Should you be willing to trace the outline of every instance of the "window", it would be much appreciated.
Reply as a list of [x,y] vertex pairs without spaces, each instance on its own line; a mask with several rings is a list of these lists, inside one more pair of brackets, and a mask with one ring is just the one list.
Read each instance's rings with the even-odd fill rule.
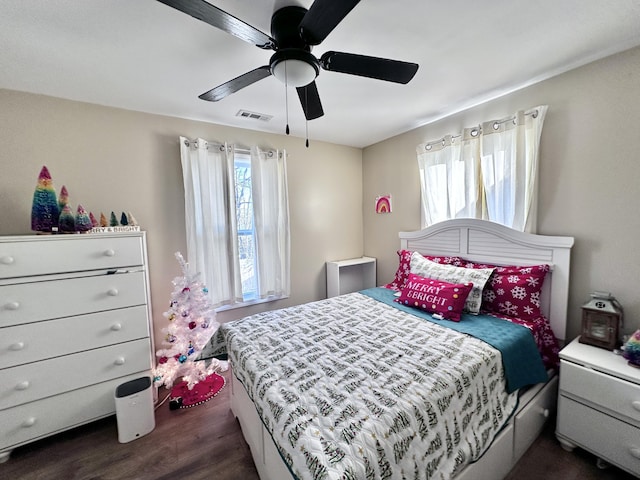
[[181,157],[185,194],[185,220],[188,262],[191,271],[200,274],[209,291],[213,306],[230,308],[287,297],[290,291],[290,252],[288,198],[286,178],[286,151],[264,150],[255,147],[250,150],[236,148],[230,145],[213,143],[201,139],[191,140],[180,137]]
[[251,177],[251,159],[248,154],[240,153],[235,153],[234,158],[235,198],[237,230],[238,252],[242,289],[242,297],[245,302],[257,299],[258,288],[256,270],[257,270],[256,257],[254,222]]

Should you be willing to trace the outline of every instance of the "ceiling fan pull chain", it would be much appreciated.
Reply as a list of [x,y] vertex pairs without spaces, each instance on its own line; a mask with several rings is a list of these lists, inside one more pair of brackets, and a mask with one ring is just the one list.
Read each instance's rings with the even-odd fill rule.
[[289,135],[290,133],[288,113],[288,93],[287,74],[286,72],[287,66],[285,62],[285,99],[286,119],[286,135]]
[[[305,144],[306,148],[309,148],[308,121],[305,114],[305,126],[306,136],[306,140]],[[307,93],[307,89],[305,89],[305,105],[308,105]]]

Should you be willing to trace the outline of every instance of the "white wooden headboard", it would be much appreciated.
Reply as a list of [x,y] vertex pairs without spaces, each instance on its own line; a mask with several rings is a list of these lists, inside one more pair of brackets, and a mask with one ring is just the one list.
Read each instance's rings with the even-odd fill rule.
[[457,256],[476,262],[490,263],[496,265],[533,265],[546,263],[551,266],[551,271],[545,280],[541,294],[541,310],[548,319],[557,338],[561,341],[565,340],[566,331],[570,262],[570,254],[574,241],[574,237],[538,235],[520,232],[496,223],[477,219],[456,219],[438,223],[419,231],[399,233],[402,249],[417,251],[423,254]]

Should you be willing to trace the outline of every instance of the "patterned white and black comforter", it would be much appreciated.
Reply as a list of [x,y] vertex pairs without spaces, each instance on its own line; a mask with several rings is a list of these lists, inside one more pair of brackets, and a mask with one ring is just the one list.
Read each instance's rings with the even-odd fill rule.
[[517,393],[507,394],[500,352],[483,341],[416,317],[360,293],[354,293],[316,302],[255,315],[233,322],[223,324],[212,340],[213,353],[227,352],[235,375],[245,387],[266,427],[289,468],[297,479],[450,479],[465,465],[478,459],[510,417],[517,404]]

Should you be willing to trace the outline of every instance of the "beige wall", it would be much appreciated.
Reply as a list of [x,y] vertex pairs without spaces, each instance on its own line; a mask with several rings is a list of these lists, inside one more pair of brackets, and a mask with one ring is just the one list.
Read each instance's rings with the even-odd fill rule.
[[[419,229],[420,224],[418,168],[415,149],[417,145],[489,119],[506,116],[518,110],[544,104],[549,105],[541,139],[540,190],[537,233],[552,235],[568,235],[576,238],[573,250],[567,339],[580,335],[581,306],[588,298],[589,292],[596,290],[612,291],[625,308],[625,331],[632,331],[640,326],[640,297],[637,293],[640,267],[640,249],[637,244],[640,233],[640,94],[640,47],[596,62],[366,148],[363,153],[365,254],[378,258],[378,279],[380,283],[391,280],[397,266],[398,231]],[[393,214],[375,215],[372,208],[375,196],[384,193],[393,194]]]
[[362,204],[362,153],[360,149],[312,141],[309,149],[305,148],[303,139],[117,109],[0,89],[0,235],[29,234],[32,198],[41,167],[45,164],[51,172],[57,192],[66,185],[74,212],[78,203],[95,214],[131,211],[148,235],[151,292],[157,340],[166,321],[162,315],[167,309],[172,289],[171,281],[180,271],[173,252],[181,251],[186,255],[183,192],[178,139],[180,135],[234,143],[247,147],[254,145],[287,150],[291,232],[292,293],[289,299],[248,308],[231,310],[218,314],[218,321],[225,321],[268,308],[281,307],[324,298],[326,294],[325,261],[361,256],[363,233]]

